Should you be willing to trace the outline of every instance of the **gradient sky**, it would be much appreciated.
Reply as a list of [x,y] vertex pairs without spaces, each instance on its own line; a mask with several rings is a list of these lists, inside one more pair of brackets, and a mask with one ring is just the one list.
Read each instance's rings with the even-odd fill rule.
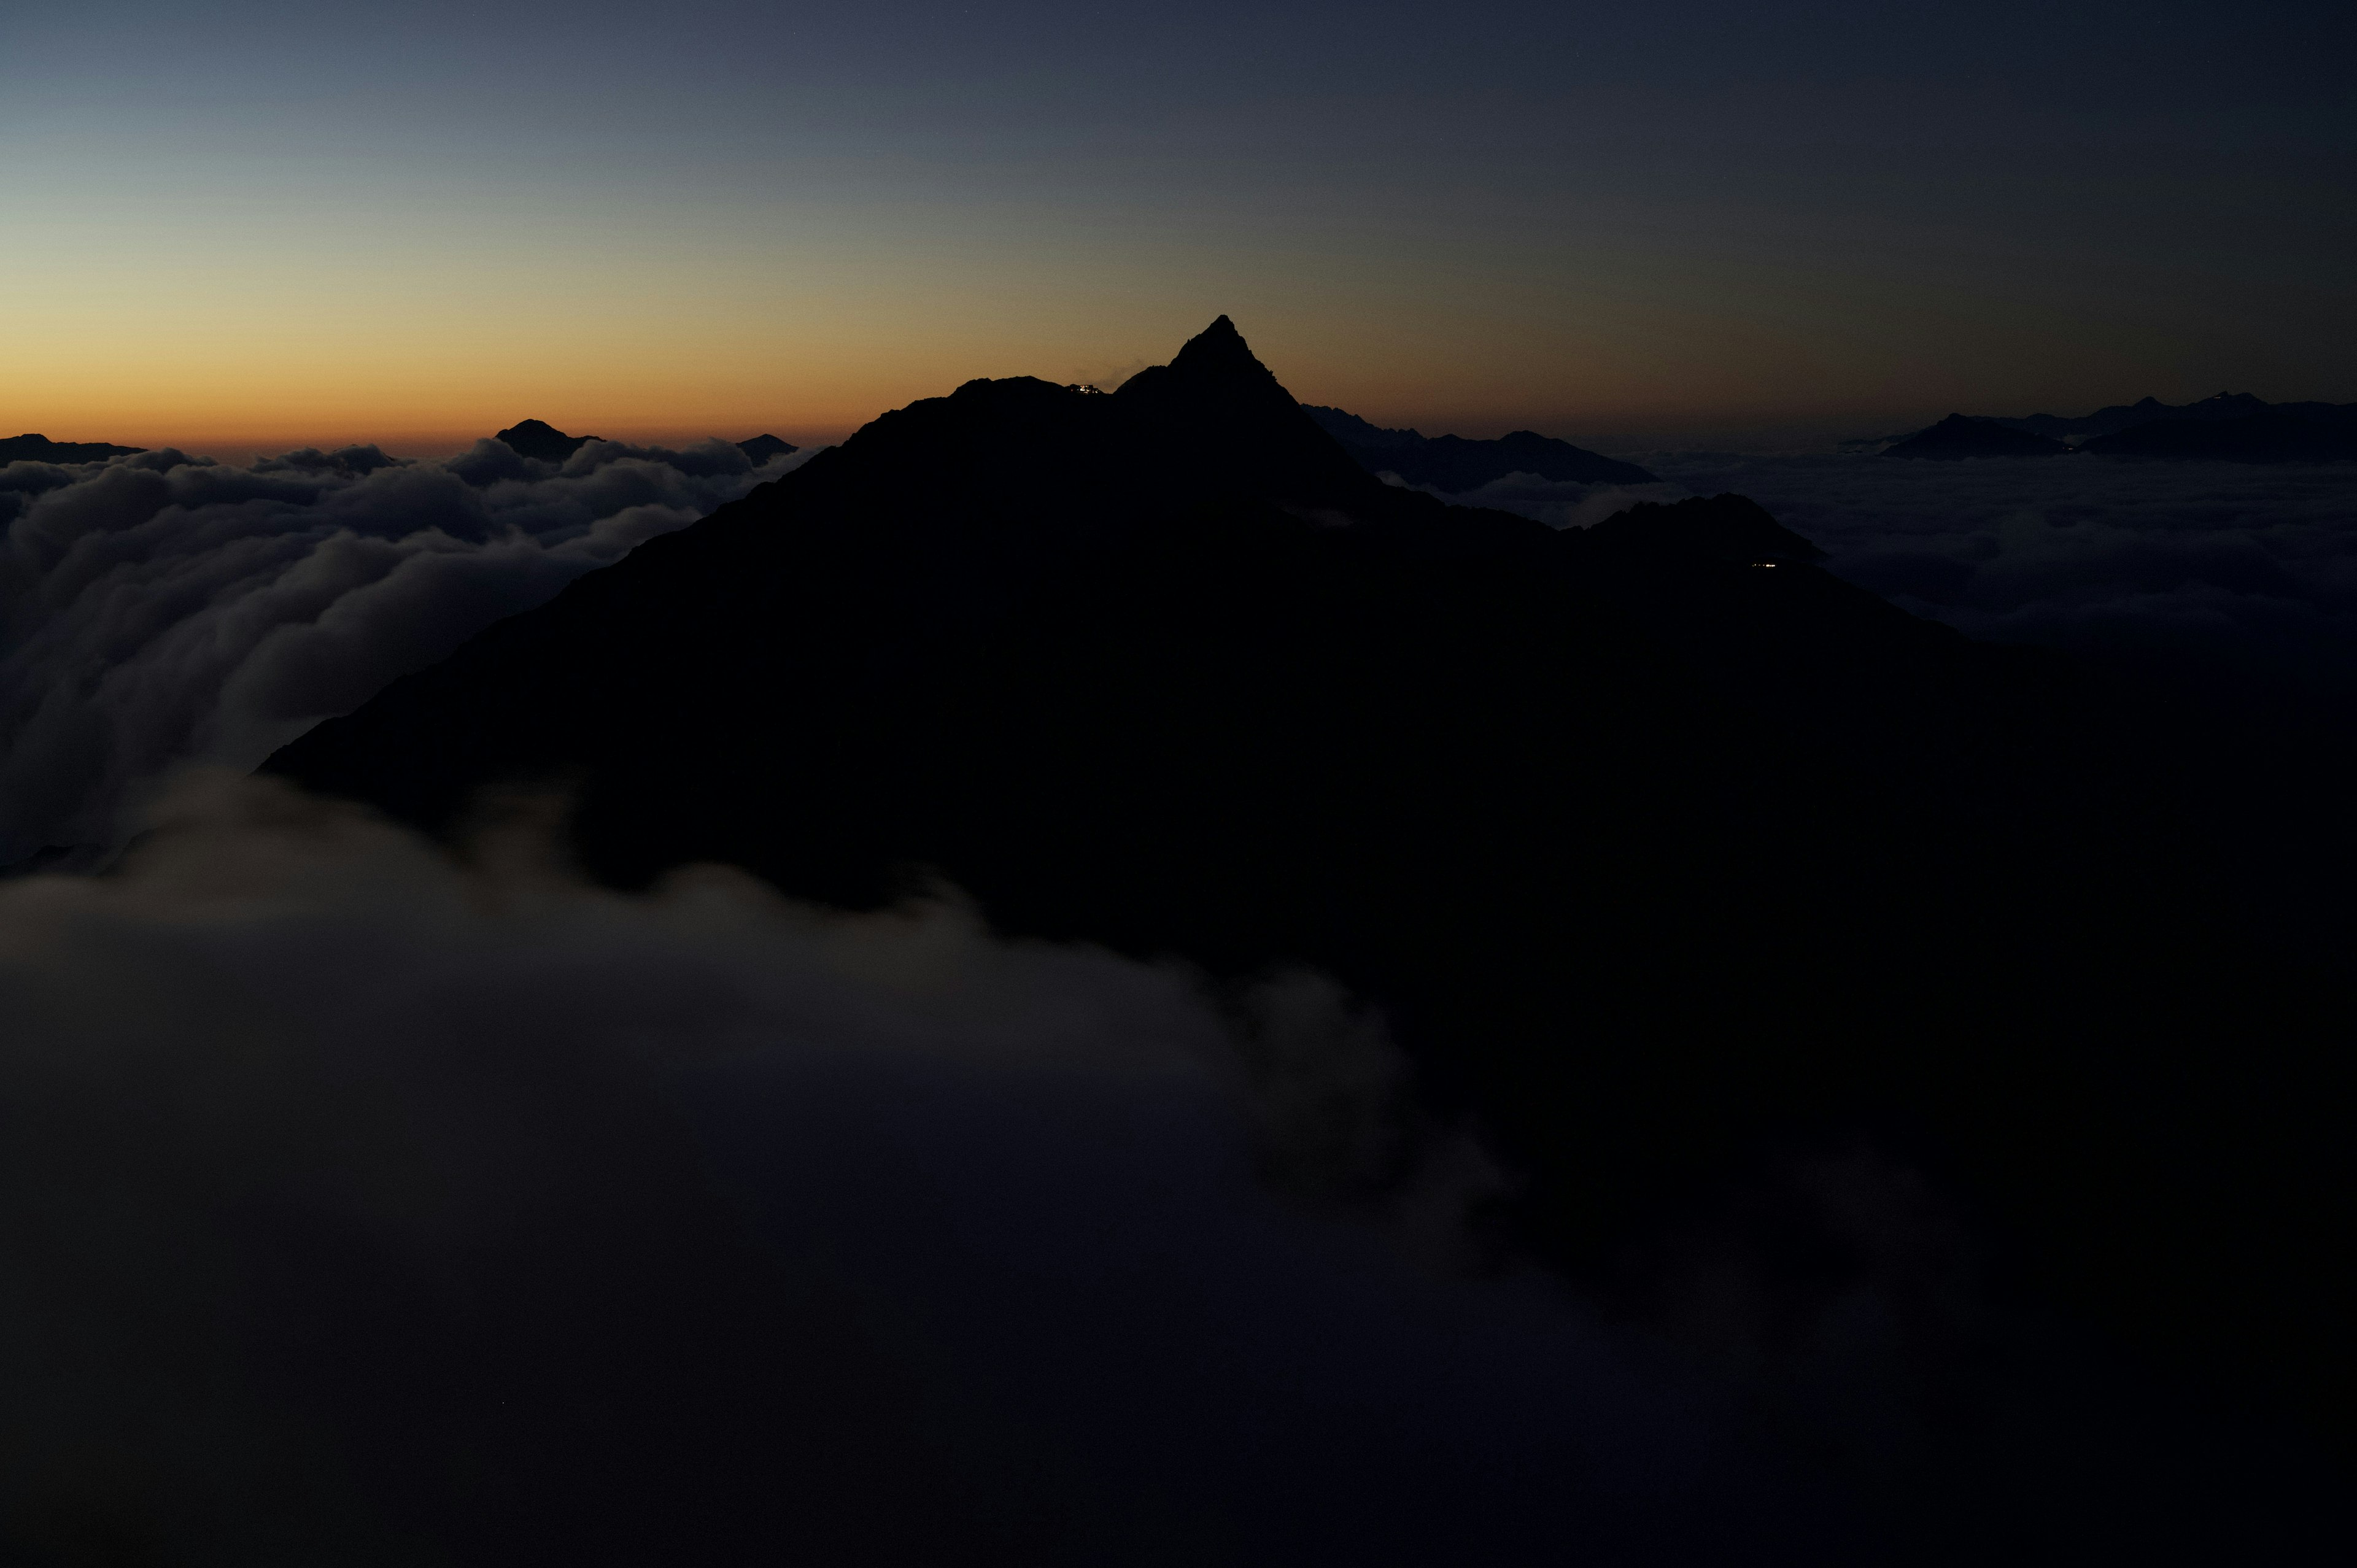
[[835,438],[879,411],[985,373],[1114,381],[1226,311],[1297,394],[1393,423],[1488,435],[1520,424],[1597,440],[1787,427],[1874,433],[1948,412],[2074,411],[2138,395],[2357,399],[2357,8],[2342,4],[1523,4],[826,5],[413,4],[16,0],[0,11],[0,432],[234,449],[360,439],[430,452],[527,415],[612,436]]

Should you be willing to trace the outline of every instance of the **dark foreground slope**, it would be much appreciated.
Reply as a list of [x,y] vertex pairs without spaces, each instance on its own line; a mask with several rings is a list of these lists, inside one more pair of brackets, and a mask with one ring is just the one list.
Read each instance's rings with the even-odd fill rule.
[[1451,435],[1427,438],[1416,430],[1383,428],[1340,409],[1312,406],[1304,411],[1371,474],[1394,473],[1407,485],[1430,488],[1449,494],[1462,494],[1517,472],[1561,482],[1627,484],[1652,482],[1656,477],[1640,467],[1523,429],[1495,439],[1470,439]]
[[[980,381],[887,415],[790,476],[600,572],[278,753],[271,769],[441,831],[461,830],[487,787],[556,783],[573,791],[578,853],[598,876],[632,886],[694,859],[745,864],[798,895],[871,906],[939,875],[969,891],[1003,929],[1184,956],[1221,977],[1314,964],[1383,1005],[1418,1063],[1435,1108],[1480,1125],[1520,1183],[1496,1216],[1503,1231],[1638,1303],[1773,1344],[1869,1275],[1898,1293],[1924,1344],[1962,1345],[1984,1327],[1877,1203],[1813,1176],[1860,1154],[1928,1175],[1940,1225],[1962,1226],[1997,1297],[2090,1327],[2113,1352],[2345,1421],[2348,1199],[2337,897],[2346,836],[2201,761],[2232,751],[2176,708],[2038,654],[1976,645],[1824,575],[1811,548],[1739,497],[1640,510],[1576,533],[1382,486],[1315,426],[1222,321],[1110,398],[1026,380]],[[1928,1360],[1922,1397],[1968,1407],[1986,1384],[1964,1349]]]

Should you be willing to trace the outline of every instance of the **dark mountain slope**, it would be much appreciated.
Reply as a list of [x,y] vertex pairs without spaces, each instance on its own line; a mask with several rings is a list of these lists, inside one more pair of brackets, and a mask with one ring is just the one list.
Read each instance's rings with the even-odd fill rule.
[[582,446],[601,437],[569,435],[537,419],[525,419],[515,425],[497,432],[495,438],[523,457],[561,464]]
[[773,435],[764,434],[735,444],[757,467],[775,456],[791,454],[799,448]]
[[1382,428],[1339,409],[1311,406],[1304,410],[1369,473],[1393,472],[1410,486],[1427,486],[1448,494],[1462,494],[1518,471],[1555,481],[1626,484],[1652,482],[1656,477],[1642,468],[1527,430],[1484,441],[1454,436],[1426,437],[1415,430]]
[[81,463],[101,461],[113,456],[136,455],[143,448],[94,442],[54,442],[40,435],[28,434],[0,440],[0,465],[19,461],[59,463]]
[[[1889,1246],[1829,1209],[1792,1173],[1864,1144],[1931,1173],[1999,1279],[2144,1354],[2230,1381],[2250,1377],[2332,1421],[2347,1409],[2349,1282],[2333,1259],[2350,1220],[2337,1029],[2345,832],[2286,815],[2200,760],[2232,755],[2176,706],[2039,654],[1977,646],[1815,570],[1811,548],[1739,497],[1689,501],[1566,532],[1382,485],[1312,424],[1224,320],[1109,398],[1024,379],[978,381],[896,412],[693,528],[657,539],[274,757],[271,769],[447,832],[489,786],[555,782],[575,790],[576,847],[597,875],[632,886],[695,858],[744,864],[797,895],[868,906],[937,873],[971,891],[1002,929],[1185,956],[1222,977],[1308,962],[1385,1007],[1442,1114],[1474,1117],[1522,1179],[1500,1219],[1566,1267],[1684,1301],[1686,1259],[1732,1254],[1758,1280],[1759,1334],[1889,1272]],[[1938,1398],[1982,1397],[1960,1360],[1932,1378]]]
[[1886,449],[1882,456],[1905,458],[1953,459],[1990,456],[2055,456],[2071,451],[2062,442],[2013,429],[1996,421],[1951,414],[1936,424],[1900,441]]

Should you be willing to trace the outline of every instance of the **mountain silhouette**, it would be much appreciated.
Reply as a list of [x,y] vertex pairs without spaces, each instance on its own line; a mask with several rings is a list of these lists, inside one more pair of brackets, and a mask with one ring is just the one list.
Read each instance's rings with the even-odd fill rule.
[[2067,453],[2072,449],[2061,441],[2010,428],[1995,421],[1953,413],[1936,424],[1897,442],[1883,451],[1885,456],[1928,459],[1956,459],[1990,456],[2054,456]]
[[101,461],[113,456],[135,455],[144,448],[93,442],[55,442],[35,433],[0,439],[0,467],[18,460],[66,464]]
[[[537,419],[527,419],[497,433],[496,438],[523,457],[561,465],[584,446],[604,437],[569,435]],[[734,444],[757,467],[772,457],[798,451],[796,446],[773,435],[765,434]]]
[[2285,405],[2253,413],[2195,418],[2171,417],[2146,422],[2085,441],[2082,449],[2103,456],[2261,463],[2357,460],[2357,405]]
[[1518,471],[1555,481],[1620,484],[1654,482],[1656,477],[1642,468],[1523,429],[1492,440],[1472,440],[1450,435],[1429,438],[1412,429],[1385,429],[1336,408],[1311,406],[1305,411],[1370,473],[1394,473],[1407,485],[1428,487],[1446,493],[1462,494]]
[[1874,1147],[1931,1173],[1983,1233],[1993,1278],[2118,1349],[2275,1399],[2346,1436],[2356,1382],[2344,1325],[2357,1302],[2336,1255],[2352,1221],[2344,1128],[2348,835],[2325,768],[2245,712],[2216,715],[2051,653],[1978,645],[1828,575],[1812,546],[1740,496],[1690,499],[1566,532],[1383,484],[1291,398],[1225,317],[1109,396],[1024,378],[977,381],[891,413],[694,526],[651,541],[279,751],[267,769],[442,833],[464,835],[490,789],[563,787],[582,865],[623,887],[697,860],[742,865],[795,896],[871,908],[946,877],[1001,930],[1186,960],[1219,983],[1313,965],[1380,1006],[1414,1061],[1430,1115],[1479,1128],[1517,1184],[1494,1215],[1501,1235],[1635,1305],[1663,1299],[1701,1236],[1748,1259],[1778,1314],[1827,1305],[1886,1262],[1880,1245],[1781,1175],[1805,1155]]
[[522,456],[561,465],[582,446],[602,437],[569,435],[537,419],[527,419],[497,433],[496,438]]
[[[2266,412],[2272,406],[2249,393],[2221,392],[2207,399],[2183,405],[2169,405],[2149,395],[2131,404],[2108,405],[2084,416],[2064,417],[2043,413],[2021,417],[1997,418],[1990,421],[2007,427],[2055,438],[2107,435],[2161,419],[2202,420],[2238,418]],[[2283,405],[2300,408],[2323,408],[2330,405]]]
[[773,457],[791,454],[800,448],[773,435],[764,434],[735,444],[757,467]]
[[1600,558],[1622,561],[1674,562],[1694,566],[1715,565],[1756,567],[1812,564],[1824,558],[1824,552],[1776,522],[1765,510],[1745,498],[1727,494],[1708,502],[1691,499],[1673,504],[1641,503],[1596,524],[1587,532],[1587,546]]
[[[2169,405],[2148,396],[2134,403],[2111,405],[2077,418],[2040,414],[1966,422],[2049,439],[2078,437],[2077,449],[2104,456],[2254,462],[2357,461],[2357,405],[2308,402],[2271,404],[2251,394],[2224,392],[2184,405]],[[1987,453],[1892,450],[1888,456],[1998,455],[1993,445]],[[1955,415],[1912,439],[1920,443],[1964,419]]]

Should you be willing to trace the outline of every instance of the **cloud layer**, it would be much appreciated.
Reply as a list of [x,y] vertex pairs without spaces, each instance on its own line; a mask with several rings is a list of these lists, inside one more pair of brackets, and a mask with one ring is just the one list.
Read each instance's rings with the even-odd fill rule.
[[[1675,1237],[1676,1283],[1642,1327],[1611,1323],[1559,1286],[1515,1273],[1467,1279],[1466,1207],[1498,1179],[1472,1139],[1424,1124],[1380,1020],[1308,976],[1228,996],[1095,951],[994,942],[951,904],[854,919],[788,905],[730,872],[698,871],[642,899],[584,886],[527,822],[453,860],[414,837],[265,783],[209,777],[164,804],[161,832],[114,875],[0,884],[0,1541],[28,1561],[601,1563],[774,1561],[785,1542],[807,1561],[1558,1562],[2209,1560],[2250,1549],[2264,1520],[2293,1539],[2325,1487],[2260,1440],[2211,1429],[1980,1303],[1971,1247],[1920,1177],[1866,1151],[1792,1170],[1770,1196],[1876,1258],[1862,1284],[1794,1308],[1733,1241]],[[92,467],[2,469],[5,820],[12,848],[113,835],[134,798],[181,757],[243,764],[483,626],[776,473],[718,444],[677,454],[596,444],[556,469],[485,444],[449,463],[397,463],[367,447],[224,467],[163,452]],[[2131,621],[2167,653],[2324,669],[2347,648],[2351,473],[2312,472],[1695,458],[1660,466],[1678,489],[1751,492],[1855,579],[1990,634],[2118,648]],[[1467,499],[1580,526],[1657,492],[1507,479]],[[2148,601],[2208,594],[2223,607],[2192,634]]]
[[2069,1359],[1953,1329],[1972,1317],[1969,1260],[1916,1178],[1864,1155],[1798,1171],[1794,1192],[1885,1260],[1863,1285],[1765,1336],[1740,1259],[1693,1239],[1676,1337],[1605,1320],[1559,1286],[1513,1271],[1468,1276],[1436,1248],[1490,1178],[1469,1143],[1417,1123],[1382,1022],[1307,976],[1215,997],[1181,974],[1081,949],[993,941],[952,903],[853,918],[791,905],[734,872],[693,871],[642,898],[590,888],[558,867],[528,812],[455,860],[418,838],[273,783],[213,775],[187,782],[118,872],[0,884],[0,1099],[10,1117],[0,1168],[0,1540],[18,1561],[187,1563],[1867,1563],[2106,1556],[2185,1561],[2306,1526],[2296,1472],[2251,1477],[2277,1458],[2104,1395]]
[[14,463],[0,473],[0,865],[48,844],[106,843],[121,836],[135,797],[174,762],[190,758],[247,768],[323,716],[349,711],[396,676],[436,660],[490,621],[545,601],[574,576],[617,559],[642,539],[682,527],[808,457],[797,452],[754,469],[738,449],[716,439],[680,452],[594,442],[561,466],[528,461],[490,440],[447,462],[393,460],[373,446],[298,451],[242,467],[166,449],[88,466]]
[[1512,511],[1559,527],[1586,527],[1636,502],[1736,491],[1761,502],[1781,522],[1829,551],[1828,569],[1910,610],[1984,639],[2068,648],[2167,667],[2176,674],[2357,693],[2357,465],[2153,464],[2098,459],[1982,459],[1929,467],[1863,456],[1756,456],[1676,452],[1644,456],[1663,483],[1631,487],[1560,483],[1517,474],[1446,500]]
[[0,1423],[0,1539],[54,1559],[231,1563],[653,1561],[700,1529],[715,1563],[800,1545],[813,1561],[1299,1561],[1327,1541],[1386,1561],[1456,1541],[1489,1562],[1537,1561],[1573,1539],[1694,1534],[1664,1496],[1710,1469],[1698,1423],[1560,1296],[1530,1284],[1458,1283],[1413,1263],[1414,1236],[1347,1197],[1398,1158],[1397,1058],[1376,1022],[1315,981],[1282,981],[1223,1007],[1178,975],[1081,950],[993,943],[951,906],[851,919],[787,905],[735,873],[694,873],[649,899],[597,892],[551,867],[532,828],[478,843],[471,870],[404,833],[266,783],[214,776],[181,793],[124,873],[0,885],[1,1090],[13,1127],[0,1171],[0,1347],[11,1395]]
[[[110,844],[128,831],[141,793],[182,759],[249,767],[325,715],[350,711],[395,676],[432,662],[490,621],[544,601],[568,581],[799,465],[802,452],[755,467],[718,440],[680,452],[594,442],[560,467],[526,460],[489,441],[447,462],[400,462],[371,447],[296,452],[239,467],[166,451],[91,465],[11,464],[0,476],[0,865],[49,844]],[[1741,457],[1685,454],[1652,457],[1661,486],[1593,486],[1512,476],[1452,500],[1516,511],[1558,526],[1586,526],[1639,501],[1737,489],[1831,552],[1833,571],[1977,637],[2113,652],[2207,674],[2357,690],[2357,467],[1984,460],[1930,470],[1869,457]]]
[[1785,524],[1831,552],[1828,568],[1910,610],[1986,639],[2063,647],[2168,667],[2183,675],[2357,693],[2357,465],[2149,464],[2087,457],[1976,460],[1932,466],[1863,456],[1741,456],[1680,455],[1647,459],[1655,470],[1696,494],[1733,490],[1754,497]]

